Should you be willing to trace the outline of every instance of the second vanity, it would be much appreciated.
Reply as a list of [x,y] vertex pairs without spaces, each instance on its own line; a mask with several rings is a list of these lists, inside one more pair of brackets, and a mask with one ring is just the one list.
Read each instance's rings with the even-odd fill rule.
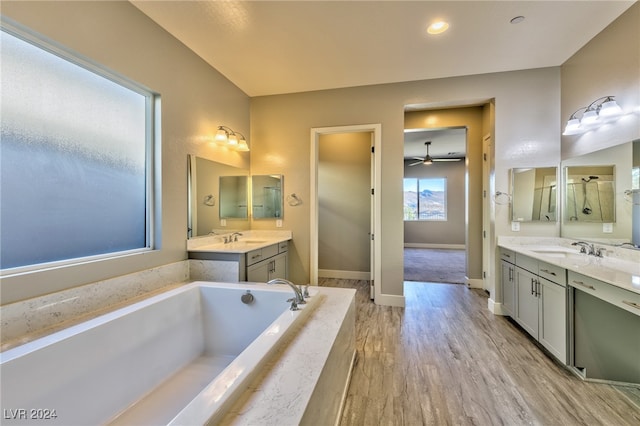
[[[585,379],[640,384],[640,294],[640,251],[607,246],[602,258],[594,254],[580,253],[580,246],[572,246],[573,240],[562,238],[500,237],[498,243],[500,250],[500,264],[503,301],[502,309],[504,314],[510,316],[528,333],[533,337],[553,356]],[[587,244],[586,252],[592,248]]]
[[239,233],[230,232],[227,234],[191,239],[187,241],[187,248],[194,275],[200,279],[233,282],[247,281],[254,282],[266,282],[275,278],[288,278],[288,258],[289,242],[292,237],[291,231],[256,231],[252,230]]

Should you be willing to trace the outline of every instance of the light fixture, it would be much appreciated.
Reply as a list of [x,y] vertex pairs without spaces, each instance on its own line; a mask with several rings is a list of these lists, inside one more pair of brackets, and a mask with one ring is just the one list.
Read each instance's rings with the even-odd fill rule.
[[443,21],[439,21],[432,23],[427,29],[428,33],[433,35],[440,34],[444,32],[449,28],[449,24],[447,22]]
[[[600,124],[603,124],[617,117],[622,114],[622,110],[615,100],[613,96],[606,96],[597,99],[591,103],[588,107],[582,107],[572,113],[567,122],[563,135],[574,135],[579,134],[596,127]],[[584,111],[580,119],[577,118],[577,114],[584,109]]]
[[227,146],[238,151],[249,151],[249,148],[246,139],[243,134],[234,131],[230,128],[226,126],[219,126],[215,137],[215,141],[219,143]]

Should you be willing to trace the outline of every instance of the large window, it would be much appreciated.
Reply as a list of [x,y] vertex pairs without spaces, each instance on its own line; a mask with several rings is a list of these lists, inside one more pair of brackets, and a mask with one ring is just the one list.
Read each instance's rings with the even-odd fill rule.
[[150,223],[151,163],[153,95],[140,87],[30,36],[3,27],[1,33],[1,68],[0,223],[0,268],[6,269],[101,255],[151,249]]
[[420,220],[429,221],[429,220],[440,221],[447,220],[446,189],[446,178],[404,178],[404,221]]

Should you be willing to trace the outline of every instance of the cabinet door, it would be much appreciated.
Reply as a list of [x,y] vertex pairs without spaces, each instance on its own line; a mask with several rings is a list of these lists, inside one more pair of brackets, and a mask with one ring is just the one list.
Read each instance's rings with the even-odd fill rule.
[[540,321],[539,328],[539,340],[542,345],[561,361],[566,364],[567,360],[567,324],[566,320],[567,312],[567,288],[545,279],[541,278],[539,287],[540,295],[539,305],[540,309],[539,314]]
[[538,304],[537,289],[536,284],[539,277],[521,268],[516,267],[516,284],[517,288],[516,293],[516,321],[531,335],[537,339],[538,337],[538,313],[539,309]]
[[511,317],[515,316],[515,268],[513,264],[503,261],[501,263],[501,281],[502,285],[503,307],[504,312]]
[[270,265],[271,261],[270,260],[266,260],[247,267],[247,281],[252,282],[260,282],[265,283],[270,280],[269,273],[271,269]]
[[279,278],[288,279],[287,254],[283,253],[270,259],[271,263],[270,266],[270,270],[269,279]]

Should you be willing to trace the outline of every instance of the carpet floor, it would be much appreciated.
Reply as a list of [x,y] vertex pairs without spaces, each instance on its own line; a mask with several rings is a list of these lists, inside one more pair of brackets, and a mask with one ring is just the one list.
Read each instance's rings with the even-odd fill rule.
[[404,280],[409,281],[432,282],[445,283],[464,284],[466,276],[466,254],[465,250],[448,249],[438,249],[404,248]]

